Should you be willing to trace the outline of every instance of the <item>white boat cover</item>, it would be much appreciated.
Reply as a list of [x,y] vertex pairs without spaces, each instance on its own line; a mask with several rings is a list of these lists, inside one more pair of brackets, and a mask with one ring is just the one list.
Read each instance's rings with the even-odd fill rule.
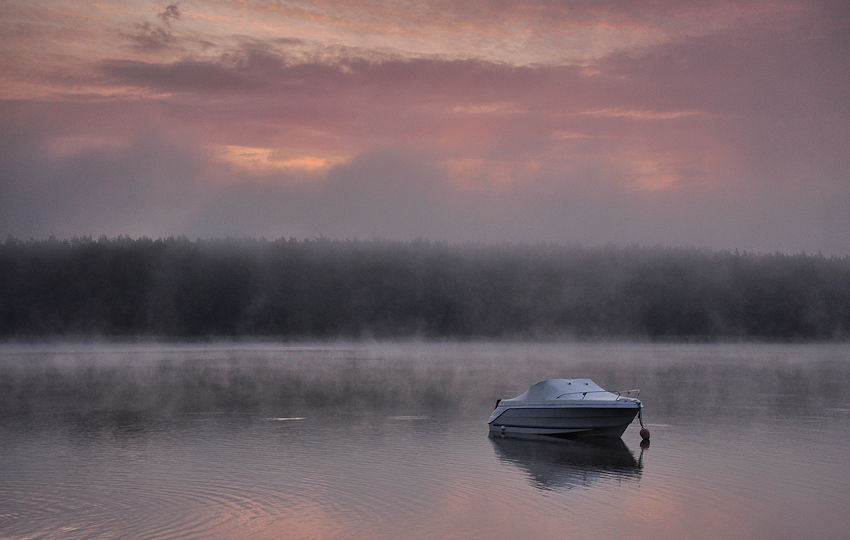
[[589,379],[549,379],[533,385],[524,393],[514,398],[501,400],[498,407],[504,407],[524,405],[547,404],[554,400],[565,400],[569,399],[582,400],[613,400],[618,397],[614,394],[606,391]]

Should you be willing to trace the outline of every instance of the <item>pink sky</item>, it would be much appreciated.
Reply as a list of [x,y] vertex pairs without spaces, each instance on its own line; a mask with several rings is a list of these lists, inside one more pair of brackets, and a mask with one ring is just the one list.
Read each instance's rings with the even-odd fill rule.
[[385,5],[366,1],[254,2],[219,0],[169,4],[126,0],[99,4],[9,0],[0,5],[0,234],[22,237],[228,235],[449,240],[689,245],[726,249],[850,254],[850,8],[845,2],[563,1],[396,2]]

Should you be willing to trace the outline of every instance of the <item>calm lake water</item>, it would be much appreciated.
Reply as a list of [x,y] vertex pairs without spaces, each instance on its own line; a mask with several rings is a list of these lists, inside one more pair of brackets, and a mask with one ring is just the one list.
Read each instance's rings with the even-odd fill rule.
[[[591,535],[632,538],[838,538],[850,529],[850,345],[458,344],[350,344],[284,345],[255,343],[203,345],[7,345],[0,348],[0,538],[395,538],[585,538]],[[497,398],[516,396],[541,379],[589,377],[606,389],[640,388],[652,445],[641,449],[637,420],[620,439],[604,443],[523,441],[488,438],[486,421]]]

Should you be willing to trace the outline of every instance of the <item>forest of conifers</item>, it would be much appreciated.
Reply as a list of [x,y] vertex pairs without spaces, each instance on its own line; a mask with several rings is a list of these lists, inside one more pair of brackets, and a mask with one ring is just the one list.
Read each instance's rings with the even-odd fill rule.
[[830,258],[817,255],[757,254],[687,248],[649,247],[611,247],[595,248],[550,244],[449,244],[425,241],[340,241],[321,238],[300,240],[228,239],[215,240],[102,238],[69,240],[7,240],[0,245],[0,338],[9,339],[74,336],[128,338],[204,338],[256,336],[280,339],[374,338],[525,339],[589,339],[606,338],[776,340],[847,340],[850,335],[850,258]]

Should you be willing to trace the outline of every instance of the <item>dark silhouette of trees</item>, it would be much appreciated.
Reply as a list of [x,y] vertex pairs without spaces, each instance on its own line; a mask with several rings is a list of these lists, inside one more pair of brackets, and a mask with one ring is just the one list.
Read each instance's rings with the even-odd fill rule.
[[528,339],[622,337],[679,339],[844,340],[850,330],[850,259],[817,255],[757,254],[696,249],[634,246],[594,248],[552,244],[455,245],[421,240],[412,242],[311,239],[223,239],[207,240],[91,237],[68,240],[8,240],[0,246],[0,335],[6,338],[81,335],[85,336],[198,338],[236,336],[268,336],[286,338],[387,338],[404,337]]

